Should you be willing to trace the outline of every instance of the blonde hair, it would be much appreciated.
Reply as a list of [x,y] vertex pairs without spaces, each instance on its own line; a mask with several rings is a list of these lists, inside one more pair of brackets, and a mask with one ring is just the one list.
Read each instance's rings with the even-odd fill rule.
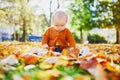
[[68,16],[64,11],[58,10],[60,11],[57,11],[53,14],[51,20],[52,18],[52,22],[53,22],[57,19],[66,18],[66,23],[68,20]]

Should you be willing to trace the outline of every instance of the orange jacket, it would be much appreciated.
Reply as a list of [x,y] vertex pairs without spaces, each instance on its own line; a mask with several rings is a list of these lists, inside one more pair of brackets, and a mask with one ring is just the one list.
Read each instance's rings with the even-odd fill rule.
[[75,47],[75,43],[76,44],[73,36],[72,35],[72,34],[69,29],[66,28],[62,31],[58,32],[58,31],[53,28],[55,27],[50,27],[44,34],[42,38],[42,45],[47,44],[48,44],[49,48],[50,47],[56,46],[55,45],[57,41],[60,45],[61,49],[67,48],[70,47]]

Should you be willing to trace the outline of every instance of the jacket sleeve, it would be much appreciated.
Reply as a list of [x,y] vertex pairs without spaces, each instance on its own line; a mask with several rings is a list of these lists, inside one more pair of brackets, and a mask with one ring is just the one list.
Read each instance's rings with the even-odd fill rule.
[[42,45],[47,44],[48,44],[49,40],[49,28],[44,34],[42,38]]
[[76,43],[72,34],[68,28],[67,30],[67,37],[69,44],[70,48],[73,47],[77,46],[76,45]]

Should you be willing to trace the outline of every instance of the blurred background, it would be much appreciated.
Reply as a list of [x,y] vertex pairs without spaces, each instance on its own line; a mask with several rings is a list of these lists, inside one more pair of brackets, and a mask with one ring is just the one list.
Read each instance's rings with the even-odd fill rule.
[[0,0],[0,42],[7,41],[23,41],[21,42],[30,41],[41,41],[42,36],[43,34],[50,25],[52,25],[51,18],[51,14],[52,16],[53,12],[59,9],[66,11],[66,12],[68,15],[69,16],[68,27],[71,31],[77,43],[120,43],[120,0]]

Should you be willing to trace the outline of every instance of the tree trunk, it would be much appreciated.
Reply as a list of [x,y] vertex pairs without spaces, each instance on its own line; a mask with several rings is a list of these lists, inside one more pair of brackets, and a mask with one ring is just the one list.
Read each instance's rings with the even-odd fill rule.
[[24,19],[23,20],[23,28],[22,41],[25,42],[26,40],[26,23]]
[[80,34],[81,40],[80,38],[80,43],[83,43],[83,37],[82,28],[80,28]]
[[57,9],[61,8],[60,7],[60,5],[59,0],[57,0]]
[[16,30],[14,33],[14,40],[16,40]]
[[14,40],[19,41],[19,34],[16,30],[14,33]]
[[116,30],[116,43],[119,44],[120,42],[120,32],[117,28]]
[[52,0],[50,0],[50,9],[49,7],[50,13],[49,25],[50,23],[49,27],[51,25],[51,21],[52,13]]

